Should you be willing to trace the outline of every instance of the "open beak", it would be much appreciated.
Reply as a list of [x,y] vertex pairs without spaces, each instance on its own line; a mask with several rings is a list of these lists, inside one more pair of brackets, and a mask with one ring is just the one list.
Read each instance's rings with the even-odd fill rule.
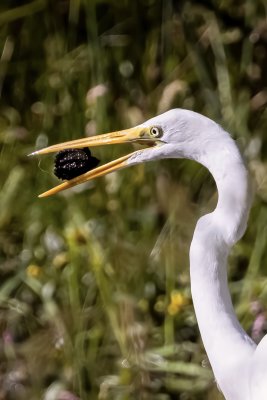
[[[33,152],[31,155],[40,155],[68,149],[77,149],[87,147],[91,147],[111,144],[130,143],[136,143],[145,144],[149,146],[155,146],[159,141],[151,133],[151,127],[138,126],[130,129],[80,139],[74,140],[58,144]],[[39,197],[46,197],[57,193],[61,191],[72,187],[79,184],[107,174],[119,170],[128,166],[127,162],[130,157],[141,150],[138,150],[87,172],[72,179],[64,182],[53,188],[39,195]]]

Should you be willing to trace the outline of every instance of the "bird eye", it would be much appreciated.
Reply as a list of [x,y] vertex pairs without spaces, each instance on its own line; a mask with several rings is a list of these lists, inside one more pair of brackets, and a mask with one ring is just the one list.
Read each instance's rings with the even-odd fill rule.
[[150,131],[151,135],[155,138],[158,138],[162,136],[162,132],[161,128],[157,127],[153,126],[155,127],[152,127]]

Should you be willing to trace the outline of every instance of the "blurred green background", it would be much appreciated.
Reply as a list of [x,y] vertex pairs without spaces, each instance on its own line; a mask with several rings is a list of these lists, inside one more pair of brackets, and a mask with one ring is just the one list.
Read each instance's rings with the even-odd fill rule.
[[[267,8],[265,0],[175,0],[37,0],[33,1],[1,0],[0,9],[0,181],[1,185],[0,200],[0,399],[20,400],[131,399],[181,400],[222,399],[215,382],[200,338],[190,294],[188,251],[195,224],[199,216],[215,208],[217,197],[215,185],[207,170],[191,161],[165,160],[128,169],[45,199],[38,199],[38,194],[59,183],[53,174],[53,156],[27,157],[34,150],[54,143],[133,126],[157,114],[176,107],[191,109],[214,119],[230,131],[244,152],[254,177],[256,194],[247,232],[233,250],[229,262],[230,287],[237,314],[244,327],[258,342],[266,330],[267,270],[267,111]],[[93,154],[105,162],[127,153],[132,147],[122,146],[95,149]]]

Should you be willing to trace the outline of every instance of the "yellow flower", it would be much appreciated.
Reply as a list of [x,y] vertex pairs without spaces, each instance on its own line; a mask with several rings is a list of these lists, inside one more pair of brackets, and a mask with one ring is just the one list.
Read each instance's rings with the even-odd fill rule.
[[172,316],[173,316],[178,313],[180,309],[174,304],[170,303],[168,306],[168,313]]
[[168,306],[168,313],[173,316],[179,312],[182,308],[182,307],[188,303],[187,298],[180,292],[176,291],[172,291],[171,296],[170,294],[171,300],[170,298],[170,303]]
[[36,278],[41,275],[42,271],[42,270],[39,266],[32,264],[31,264],[27,267],[26,272],[29,277],[33,277]]
[[68,257],[66,252],[62,252],[58,254],[54,257],[54,258],[52,262],[54,267],[58,269],[60,269],[64,267],[68,262]]

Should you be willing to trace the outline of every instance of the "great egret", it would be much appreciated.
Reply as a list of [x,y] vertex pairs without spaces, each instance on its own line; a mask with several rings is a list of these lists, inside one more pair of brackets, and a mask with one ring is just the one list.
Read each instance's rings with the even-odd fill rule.
[[227,283],[227,259],[230,249],[242,236],[245,231],[252,199],[248,173],[236,144],[229,134],[213,121],[195,112],[181,109],[174,109],[153,118],[134,128],[92,137],[80,139],[56,145],[34,152],[33,154],[43,154],[73,148],[80,148],[128,142],[136,142],[149,145],[144,149],[135,151],[125,156],[87,172],[44,193],[39,197],[45,197],[78,184],[120,169],[143,162],[165,158],[185,158],[194,160],[204,165],[214,177],[219,194],[217,206],[213,212],[200,218],[195,229],[190,249],[190,269],[192,298],[203,342],[217,382],[227,400],[267,400],[267,334],[257,346],[240,325],[234,311]]

